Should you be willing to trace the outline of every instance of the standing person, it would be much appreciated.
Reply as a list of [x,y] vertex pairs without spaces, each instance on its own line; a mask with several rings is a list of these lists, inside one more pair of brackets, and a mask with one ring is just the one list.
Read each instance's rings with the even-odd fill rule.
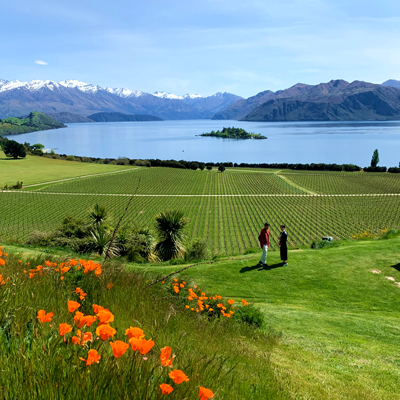
[[280,256],[282,261],[282,265],[285,266],[287,265],[287,258],[288,260],[287,251],[287,233],[285,229],[285,225],[281,225],[280,228],[281,229],[280,236],[279,244],[280,248]]
[[270,242],[269,235],[270,235],[269,228],[269,223],[265,223],[264,227],[261,231],[260,235],[259,236],[260,245],[263,251],[260,260],[258,264],[262,264],[263,266],[267,266],[266,260],[267,256],[268,247],[270,246]]

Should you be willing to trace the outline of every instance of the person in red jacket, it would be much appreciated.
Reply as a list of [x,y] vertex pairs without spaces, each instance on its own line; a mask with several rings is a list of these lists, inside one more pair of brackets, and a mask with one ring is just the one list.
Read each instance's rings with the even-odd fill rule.
[[260,245],[263,251],[260,259],[259,264],[262,264],[263,266],[267,266],[266,260],[267,256],[267,252],[270,245],[270,241],[269,236],[270,235],[269,228],[269,223],[265,223],[264,227],[261,231],[260,235],[259,236]]

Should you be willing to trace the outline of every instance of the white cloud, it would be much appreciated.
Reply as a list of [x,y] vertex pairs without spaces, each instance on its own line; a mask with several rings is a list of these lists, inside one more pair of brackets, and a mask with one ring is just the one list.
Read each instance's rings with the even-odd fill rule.
[[40,60],[38,60],[34,61],[35,64],[42,65],[48,65],[48,63],[44,61]]

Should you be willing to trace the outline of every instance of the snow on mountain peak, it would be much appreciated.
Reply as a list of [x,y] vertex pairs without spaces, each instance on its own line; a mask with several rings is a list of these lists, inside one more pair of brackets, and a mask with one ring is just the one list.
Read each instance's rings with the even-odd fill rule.
[[164,91],[165,92],[159,92],[157,91],[153,93],[154,96],[162,98],[175,99],[176,99],[180,100],[184,98],[184,97],[177,95],[169,93]]
[[137,97],[138,97],[144,94],[143,92],[135,90],[136,91],[132,91],[126,88],[113,88],[107,87],[105,90],[110,93],[114,94],[122,98]]
[[184,98],[188,98],[193,99],[197,98],[201,98],[204,96],[197,94],[186,94],[182,97]]
[[58,83],[60,84],[60,85],[67,88],[74,88],[79,90],[80,91],[88,93],[96,93],[97,91],[102,89],[101,87],[97,85],[89,84],[76,80],[65,80]]

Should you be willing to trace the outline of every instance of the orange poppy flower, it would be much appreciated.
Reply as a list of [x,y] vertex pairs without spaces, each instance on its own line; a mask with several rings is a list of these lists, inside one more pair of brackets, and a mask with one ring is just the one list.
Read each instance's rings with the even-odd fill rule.
[[184,306],[188,309],[191,307],[188,305]]
[[70,313],[72,313],[76,310],[81,306],[78,302],[74,301],[68,301],[68,309]]
[[113,283],[109,283],[107,286],[108,291],[109,290],[114,286]]
[[96,330],[96,335],[100,336],[101,340],[103,340],[104,341],[113,336],[116,334],[116,330],[110,326],[106,324],[104,324],[99,326],[98,326]]
[[70,261],[70,265],[75,266],[79,263],[75,260],[73,259],[72,259]]
[[169,373],[169,377],[173,380],[175,384],[179,384],[183,382],[188,382],[189,380],[189,378],[180,370],[175,370]]
[[110,311],[106,310],[101,310],[97,315],[99,323],[99,325],[108,324],[114,321],[114,316]]
[[235,301],[236,300],[231,299],[227,301],[229,302],[228,303],[231,305],[233,305]]
[[72,339],[72,343],[75,344],[81,345],[83,346],[86,342],[94,340],[93,339],[92,334],[91,332],[87,332],[82,335],[81,331],[78,328],[77,332],[77,336],[73,336]]
[[217,304],[218,309],[219,308],[223,308],[223,304],[222,303],[218,303],[220,304]]
[[59,325],[59,332],[61,336],[63,336],[68,333],[72,331],[72,327],[68,324],[67,323],[63,323]]
[[145,337],[145,335],[142,329],[135,327],[129,327],[131,328],[127,329],[126,328],[125,335],[127,335],[129,339],[134,338],[136,338],[141,339]]
[[98,314],[101,310],[105,310],[103,309],[105,308],[99,305],[93,304],[93,309],[95,314]]
[[244,306],[248,305],[248,302],[246,300],[242,299],[241,302],[243,303],[243,307]]
[[41,323],[50,322],[51,322],[51,320],[54,315],[52,312],[46,314],[45,310],[39,310],[37,314],[37,318]]
[[88,353],[88,357],[87,360],[86,360],[81,357],[80,356],[80,360],[86,362],[86,365],[89,366],[93,363],[99,363],[99,361],[101,357],[95,349],[91,349]]
[[200,387],[199,392],[199,400],[207,400],[213,397],[214,396],[213,392],[209,389],[202,387]]
[[142,342],[140,346],[139,350],[142,356],[146,354],[152,349],[155,344],[155,342],[151,340],[142,339]]
[[116,342],[110,342],[110,345],[112,349],[114,357],[117,358],[118,358],[124,354],[127,350],[129,348],[129,344],[119,340],[114,341]]
[[9,279],[10,278],[4,279],[2,275],[0,275],[0,285],[5,285]]
[[20,263],[22,263],[22,260],[17,261]]
[[168,346],[161,349],[160,358],[161,363],[164,367],[168,366],[172,367],[173,357],[170,360],[171,354],[171,347],[168,347]]
[[179,291],[179,288],[176,286],[174,286],[174,290],[176,294],[177,293],[178,295]]
[[95,316],[86,315],[88,316],[84,316],[83,318],[87,327],[90,327],[97,319],[97,317]]
[[138,338],[134,337],[133,336],[130,340],[129,338],[129,342],[133,351],[137,351],[140,347],[143,340],[143,339]]
[[160,385],[161,390],[163,395],[170,394],[173,390],[173,388],[169,385],[164,383]]
[[84,314],[82,312],[78,311],[77,310],[74,316],[74,321],[78,328],[82,327],[84,325],[84,321],[82,324],[82,320],[84,316]]

